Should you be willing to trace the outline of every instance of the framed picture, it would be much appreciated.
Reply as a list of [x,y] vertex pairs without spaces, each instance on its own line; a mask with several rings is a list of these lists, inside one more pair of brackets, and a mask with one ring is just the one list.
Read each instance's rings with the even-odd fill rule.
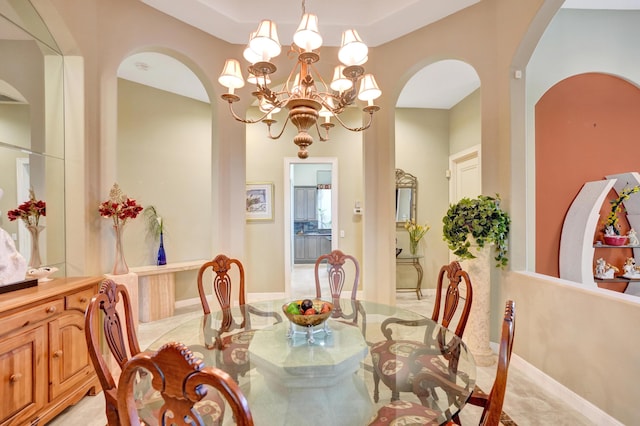
[[273,220],[273,199],[274,187],[273,183],[264,182],[266,183],[256,182],[258,183],[246,183],[246,217],[247,221],[266,221]]

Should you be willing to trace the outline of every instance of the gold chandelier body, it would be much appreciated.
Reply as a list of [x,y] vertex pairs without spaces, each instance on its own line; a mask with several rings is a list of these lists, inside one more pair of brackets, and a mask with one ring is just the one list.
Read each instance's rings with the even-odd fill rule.
[[[322,39],[317,29],[317,16],[304,13],[303,1],[303,16],[291,46],[290,54],[297,55],[297,61],[287,79],[279,90],[272,90],[269,86],[272,74],[276,72],[276,66],[269,60],[281,53],[275,23],[264,19],[260,24],[257,31],[251,34],[250,41],[243,55],[250,62],[248,82],[255,84],[256,89],[253,93],[263,114],[259,119],[250,120],[239,117],[233,109],[233,103],[239,101],[240,97],[234,94],[234,89],[244,87],[244,82],[238,60],[228,59],[218,81],[229,89],[221,98],[228,102],[231,115],[238,121],[248,124],[263,122],[267,125],[269,139],[279,139],[290,120],[296,127],[298,132],[293,141],[299,148],[298,157],[303,159],[309,156],[307,148],[314,142],[309,130],[314,126],[321,141],[329,140],[329,131],[334,125],[330,118],[334,118],[342,127],[355,132],[366,130],[371,126],[373,115],[380,108],[372,103],[381,93],[372,74],[365,74],[362,66],[368,58],[368,50],[354,29],[343,32],[341,48],[338,55],[342,64],[335,67],[333,79],[328,86],[313,65],[321,58],[315,51],[322,45]],[[347,107],[354,104],[357,99],[368,102],[363,111],[369,114],[366,124],[361,127],[350,128],[338,117]],[[279,133],[272,135],[273,115],[284,108],[288,109],[288,116]]]

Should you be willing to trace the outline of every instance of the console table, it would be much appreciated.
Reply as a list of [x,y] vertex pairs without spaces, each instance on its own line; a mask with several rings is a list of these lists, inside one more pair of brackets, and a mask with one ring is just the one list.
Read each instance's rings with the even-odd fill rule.
[[139,318],[141,322],[149,322],[168,317],[173,316],[175,307],[175,274],[178,272],[198,269],[208,260],[196,260],[190,261],[170,263],[160,266],[153,265],[129,268],[130,272],[134,272],[138,277]]
[[425,257],[421,255],[401,254],[396,257],[396,265],[412,265],[416,269],[417,273],[417,280],[415,289],[413,288],[397,288],[396,291],[404,292],[409,291],[415,291],[419,301],[422,298],[421,287],[423,276],[423,269],[420,263],[420,259]]

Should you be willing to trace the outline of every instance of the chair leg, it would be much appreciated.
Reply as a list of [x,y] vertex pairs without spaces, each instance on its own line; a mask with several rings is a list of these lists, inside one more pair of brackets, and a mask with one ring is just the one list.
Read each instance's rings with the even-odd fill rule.
[[379,385],[380,377],[379,377],[375,367],[374,367],[373,371],[374,389],[373,398],[376,403],[379,401]]
[[392,390],[392,394],[391,399],[392,402],[395,401],[399,400],[399,391]]
[[118,412],[117,407],[112,406],[111,404],[107,404],[106,408],[106,412],[107,422],[108,426],[120,426],[120,424]]

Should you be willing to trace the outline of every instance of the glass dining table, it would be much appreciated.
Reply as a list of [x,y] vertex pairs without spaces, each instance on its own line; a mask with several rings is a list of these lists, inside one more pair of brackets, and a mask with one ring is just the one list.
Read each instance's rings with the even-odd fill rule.
[[[476,367],[472,356],[463,342],[451,331],[415,312],[389,305],[346,299],[334,300],[334,312],[324,325],[318,325],[311,330],[291,324],[282,311],[287,300],[254,301],[243,308],[234,307],[224,315],[219,311],[184,321],[159,336],[147,349],[156,350],[166,343],[176,341],[186,345],[209,366],[215,366],[227,371],[228,364],[244,364],[243,368],[232,371],[249,404],[256,425],[302,425],[311,424],[355,426],[366,425],[372,420],[379,408],[391,401],[391,390],[380,382],[378,402],[374,402],[374,368],[370,348],[388,339],[419,342],[423,348],[430,348],[431,358],[444,368],[430,370],[430,374],[441,375],[421,398],[411,392],[400,392],[400,400],[426,405],[442,413],[435,423],[445,424],[464,406],[475,385]],[[225,321],[229,327],[230,312],[237,326],[242,322],[243,314],[247,321],[240,328],[220,334],[218,330]],[[244,345],[220,344],[231,341],[225,335],[244,336]],[[234,424],[232,418],[225,418],[224,424]]]

